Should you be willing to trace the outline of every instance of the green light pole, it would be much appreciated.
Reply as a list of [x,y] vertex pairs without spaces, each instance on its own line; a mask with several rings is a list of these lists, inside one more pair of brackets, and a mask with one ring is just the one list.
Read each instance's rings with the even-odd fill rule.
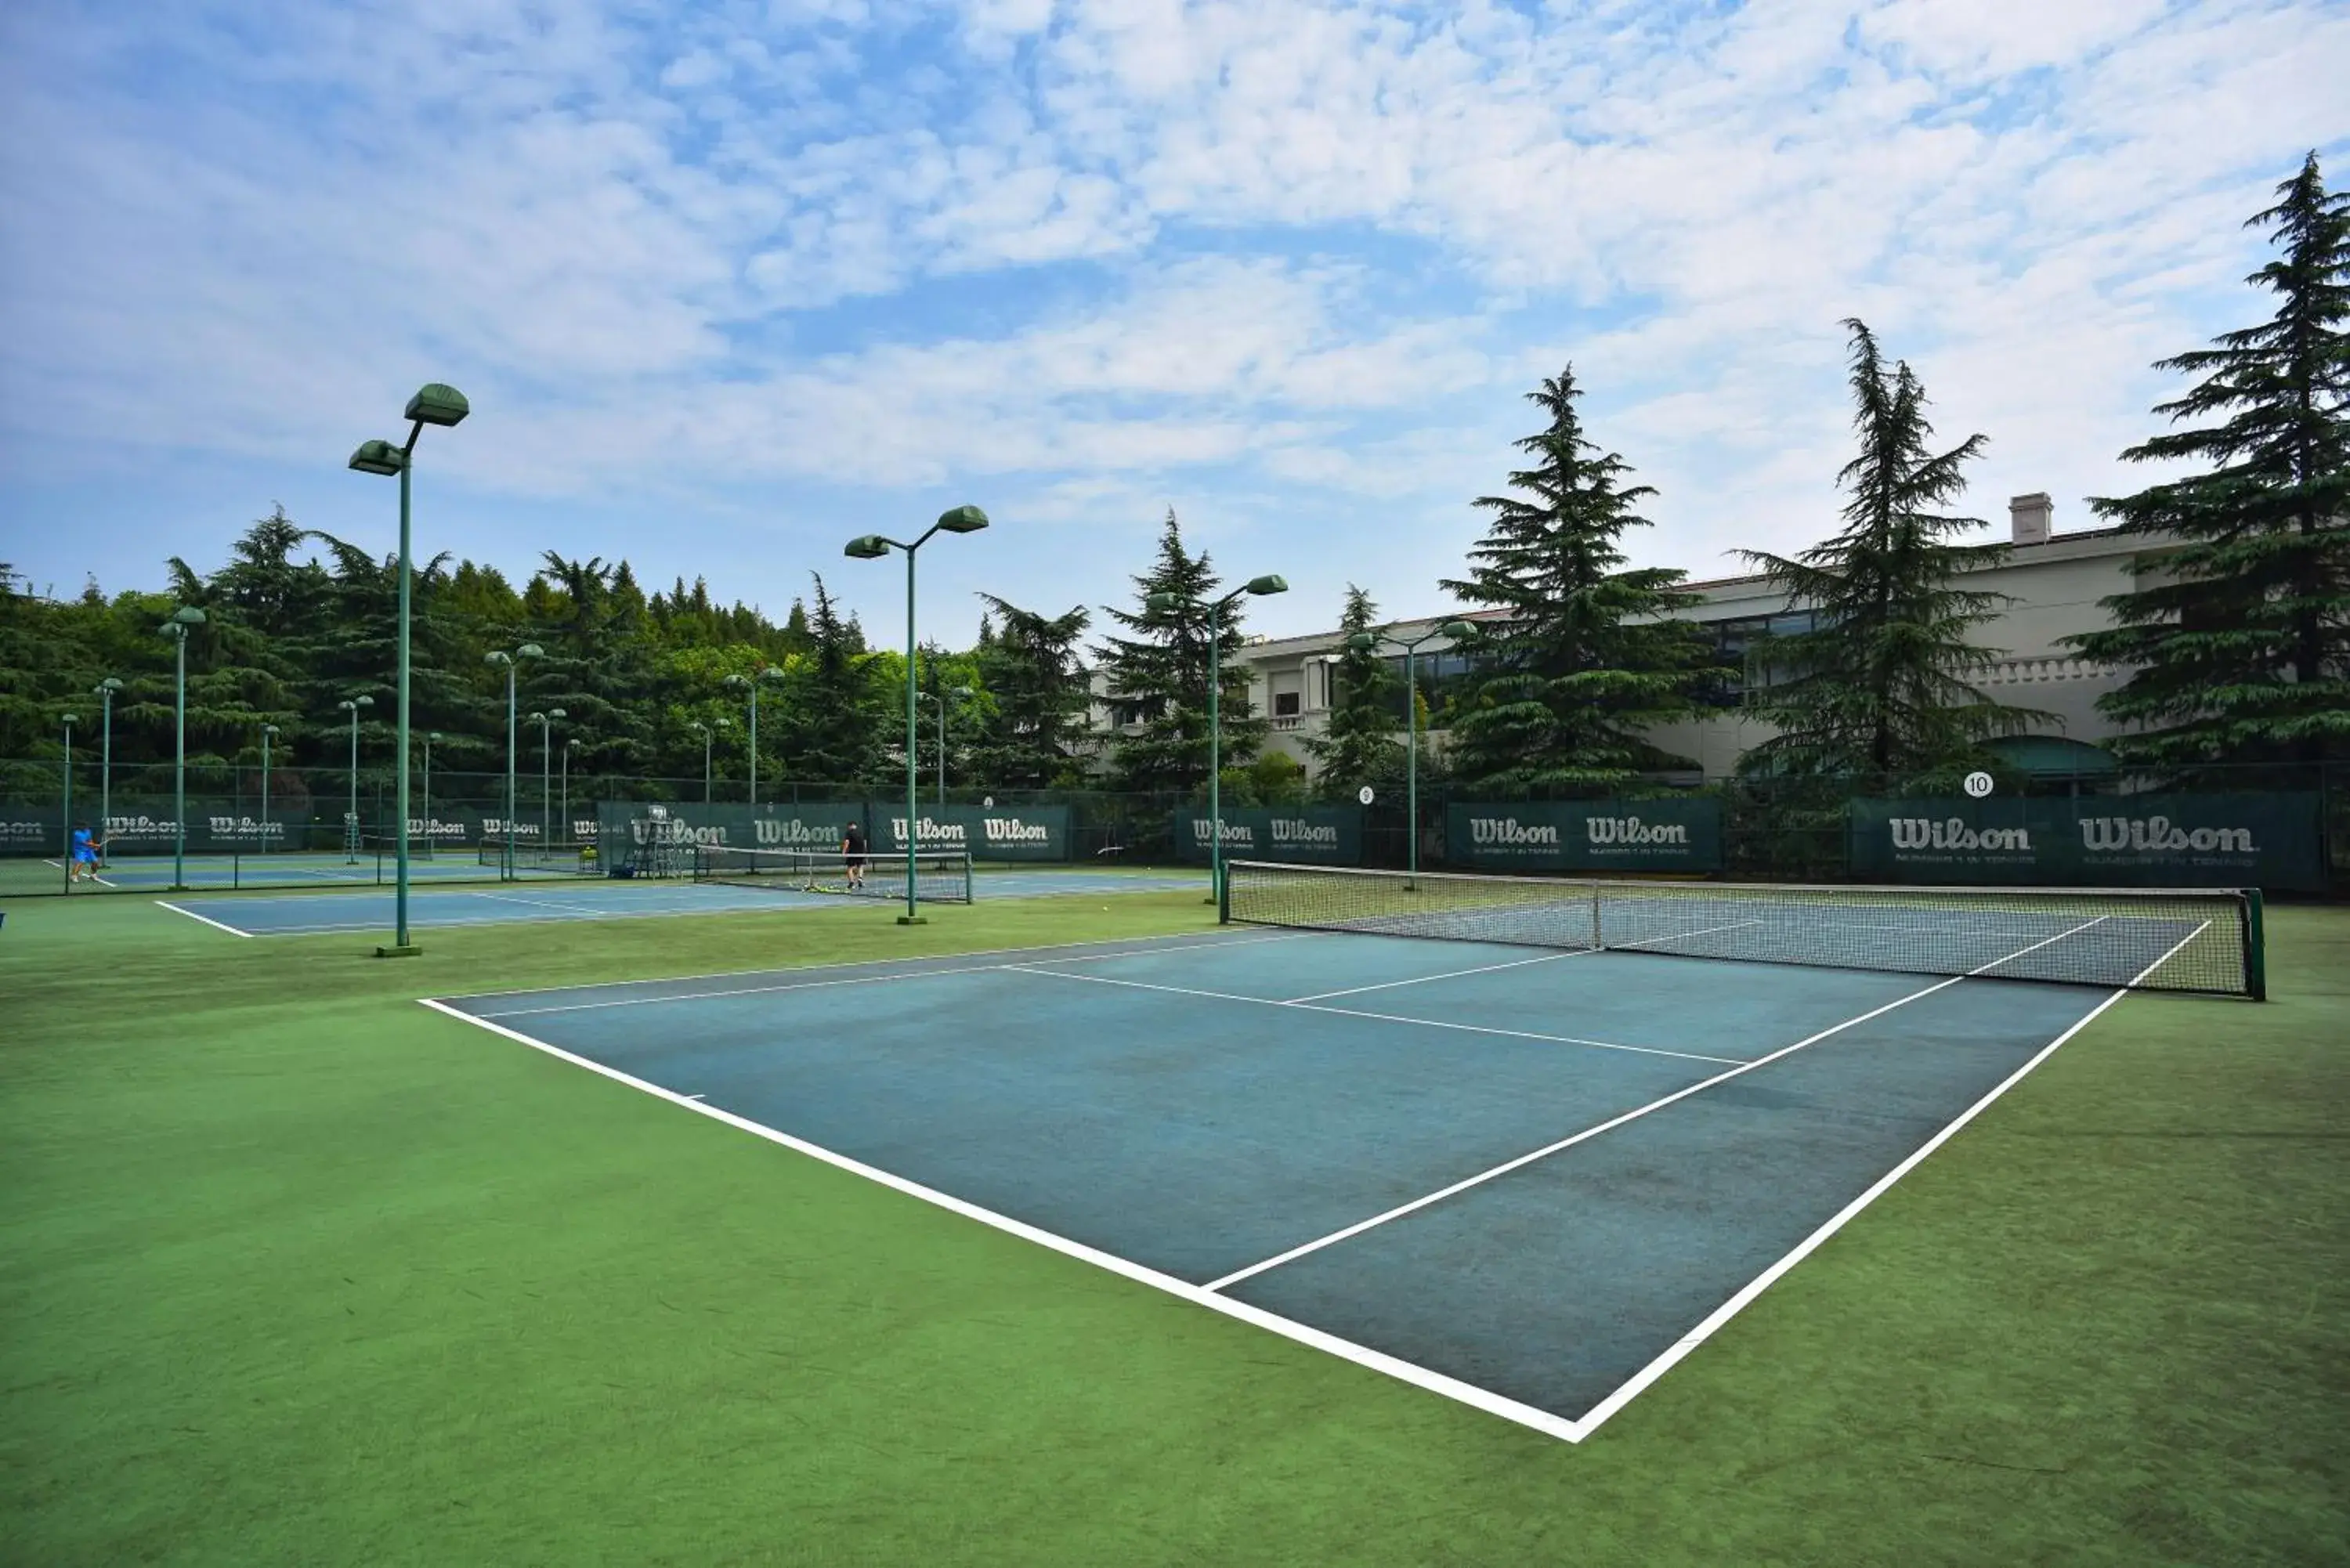
[[101,813],[96,851],[100,864],[104,863],[104,846],[110,820],[110,710],[114,693],[124,689],[124,682],[118,678],[107,677],[94,689],[94,693],[102,696]]
[[544,656],[539,645],[525,643],[511,652],[494,649],[485,654],[485,663],[504,667],[506,672],[507,698],[507,733],[504,821],[506,846],[502,876],[512,877],[515,856],[514,816],[516,794],[515,777],[517,736],[515,673],[522,659]]
[[574,830],[568,814],[568,761],[571,754],[582,742],[577,736],[567,738],[559,774],[561,807],[560,819],[565,823],[567,842]]
[[184,774],[185,763],[186,667],[186,645],[191,628],[205,623],[204,611],[193,605],[178,607],[161,629],[174,639],[176,643],[175,792],[174,827],[175,832],[173,891],[185,891],[184,872],[185,807]]
[[339,701],[337,709],[350,713],[348,781],[348,805],[346,831],[347,864],[356,862],[360,841],[359,821],[357,804],[357,772],[359,710],[372,705],[371,696],[363,695],[355,699]]
[[542,712],[535,712],[528,716],[531,722],[540,723],[542,731],[542,846],[553,842],[551,828],[552,788],[551,722],[567,717],[567,711],[560,708],[554,708]]
[[[942,807],[946,801],[948,710],[944,694],[924,691],[918,694],[921,699],[931,701],[936,706],[938,714],[938,775],[936,801]],[[967,701],[975,694],[968,685],[952,688],[950,694],[960,700]]]
[[260,837],[261,852],[267,853],[270,832],[269,801],[272,739],[281,732],[276,724],[265,723],[261,726],[262,759],[260,801]]
[[410,867],[408,780],[407,760],[410,755],[411,603],[411,493],[410,474],[412,454],[424,426],[453,427],[469,416],[470,404],[463,395],[446,384],[433,383],[422,387],[407,403],[403,415],[412,425],[405,444],[396,447],[388,441],[371,440],[356,450],[348,465],[354,471],[380,475],[398,474],[400,484],[396,753],[400,763],[396,787],[397,835],[395,939],[392,947],[376,949],[378,957],[412,956],[419,950],[410,940],[408,920]]
[[851,559],[882,558],[892,547],[904,551],[907,560],[907,631],[906,707],[907,815],[904,830],[906,844],[906,910],[898,922],[906,925],[923,923],[917,910],[917,854],[919,836],[917,756],[917,669],[915,566],[918,549],[937,533],[971,534],[989,527],[989,519],[979,506],[966,504],[943,513],[932,526],[910,544],[876,535],[862,535],[847,543],[843,553]]
[[1419,818],[1417,805],[1417,739],[1419,732],[1416,683],[1416,653],[1419,647],[1440,637],[1456,645],[1471,640],[1479,634],[1475,626],[1463,620],[1454,619],[1431,629],[1414,639],[1403,639],[1391,628],[1357,633],[1347,638],[1346,647],[1356,651],[1375,652],[1383,645],[1399,649],[1404,652],[1407,670],[1408,781],[1408,871],[1414,878],[1418,874]]
[[432,746],[442,737],[439,732],[429,732],[424,735],[422,782],[422,819],[426,826],[426,842],[429,853],[437,846],[437,837],[432,818],[431,786]]
[[764,681],[785,679],[785,671],[776,666],[767,665],[752,677],[739,675],[728,676],[723,683],[729,689],[739,691],[747,691],[749,702],[748,762],[748,801],[754,806],[756,803],[756,775],[758,758],[757,727],[760,687]]
[[63,715],[64,745],[62,773],[62,857],[65,863],[68,891],[75,877],[72,813],[72,738],[74,725],[79,722],[77,714],[68,712]]
[[1254,578],[1242,587],[1213,601],[1187,600],[1176,595],[1164,593],[1149,595],[1145,607],[1156,614],[1182,614],[1192,611],[1203,611],[1207,621],[1210,655],[1209,718],[1211,854],[1211,885],[1209,901],[1222,909],[1223,873],[1222,869],[1220,774],[1221,771],[1220,644],[1224,612],[1242,597],[1274,595],[1287,591],[1284,579],[1275,574]]
[[707,806],[712,801],[712,750],[715,731],[722,731],[730,727],[730,721],[723,717],[715,721],[715,728],[700,721],[691,722],[690,727],[702,735],[704,741],[705,764],[705,789],[704,803]]

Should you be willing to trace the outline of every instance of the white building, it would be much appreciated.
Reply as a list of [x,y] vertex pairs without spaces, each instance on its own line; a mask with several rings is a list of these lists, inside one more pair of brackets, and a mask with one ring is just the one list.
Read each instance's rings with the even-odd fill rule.
[[[2037,493],[2010,501],[2012,550],[2003,563],[1970,575],[1969,585],[2010,597],[2002,614],[1979,630],[1982,644],[2002,651],[2002,660],[1976,682],[1993,700],[2052,715],[2025,735],[1999,743],[2020,767],[2045,772],[2101,771],[2111,762],[2096,745],[2118,728],[2096,711],[2096,699],[2123,682],[2119,671],[2090,663],[2062,645],[2062,639],[2111,624],[2100,600],[2135,588],[2126,564],[2149,547],[2147,539],[2107,528],[2054,535],[2049,496]],[[1331,705],[1333,670],[1341,637],[1334,630],[1297,638],[1253,639],[1246,647],[1252,711],[1271,718],[1271,745],[1312,768],[1306,742],[1323,732]],[[1710,630],[1733,669],[1756,632],[1807,629],[1810,618],[1757,575],[1687,584],[1700,598],[1683,616]],[[1692,760],[1706,777],[1730,774],[1741,755],[1774,732],[1731,706],[1658,730],[1651,738],[1663,751]],[[1421,646],[1416,661],[1422,691],[1439,693],[1466,670],[1466,661],[1440,636]],[[1445,621],[1490,619],[1499,612],[1450,613],[1390,625],[1401,636],[1417,639]],[[1097,700],[1092,716],[1095,733],[1106,740],[1125,727],[1107,703]],[[1422,744],[1440,749],[1445,732],[1431,729]],[[1400,680],[1404,660],[1393,659]]]

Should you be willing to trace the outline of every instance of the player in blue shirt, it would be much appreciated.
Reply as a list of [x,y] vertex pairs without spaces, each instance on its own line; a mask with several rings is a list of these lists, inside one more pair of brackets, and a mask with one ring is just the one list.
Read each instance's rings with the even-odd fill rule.
[[99,869],[98,845],[89,827],[84,825],[75,827],[70,836],[69,881],[96,880]]

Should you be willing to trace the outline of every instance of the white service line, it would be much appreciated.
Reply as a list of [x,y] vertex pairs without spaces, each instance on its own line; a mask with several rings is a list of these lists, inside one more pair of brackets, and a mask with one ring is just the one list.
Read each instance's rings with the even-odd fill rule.
[[[594,1010],[608,1007],[650,1005],[676,1001],[703,1000],[829,985],[1002,969],[1002,964],[963,965],[951,963],[941,969],[898,969],[885,974],[825,981],[800,981],[691,992],[619,997],[603,1001],[467,1014],[475,1017],[506,1017],[535,1013]],[[659,980],[614,982],[605,986],[570,986],[516,992],[480,993],[446,999],[454,1002],[551,995],[623,985],[638,987],[793,971],[769,969]],[[1057,958],[1038,958],[1033,962],[1062,962],[1141,956],[1165,951],[1246,944],[1258,941],[1296,940],[1323,935],[1317,932],[1294,932],[1274,936],[1132,949],[1106,953],[1075,953]],[[868,962],[907,965],[1012,953],[1045,953],[1056,948],[1091,948],[1104,945],[1098,940],[1018,948],[978,950],[919,958],[871,961]],[[812,969],[863,966],[823,965]]]
[[157,898],[154,903],[161,907],[239,938],[251,939],[255,933],[238,929],[194,912],[171,901]]
[[1607,950],[1621,951],[1648,947],[1663,942],[1684,940],[1701,936],[1762,924],[1759,919],[1750,919],[1692,930],[1676,932],[1659,937],[1641,939],[1627,942],[1607,944]]
[[520,895],[472,890],[470,896],[482,898],[510,902],[557,910],[590,918],[604,918],[608,912],[588,906],[560,903],[546,899],[527,898]]
[[998,969],[1060,979],[1351,1018],[1672,1058],[1718,1064],[1738,1063],[1743,1060],[1543,1033],[1462,1023],[1403,1015],[1388,1014],[1290,1001],[1131,981],[1105,976],[1068,973],[1006,963]]
[[[1309,1241],[1211,1282],[1206,1289],[1218,1291],[1388,1223],[1586,1141],[1708,1089],[1785,1057],[1858,1024],[1961,982],[1967,976],[1956,976],[1937,982],[1821,1031],[1794,1044],[1661,1097],[1613,1118],[1360,1221]],[[2094,920],[1972,971],[1973,975],[2097,923]]]
[[1383,990],[1409,986],[1586,956],[1595,950],[1575,950],[1544,954],[1535,957],[1312,994],[1285,1000],[1288,1005],[1296,1005]]
[[880,1185],[1200,1306],[1560,1439],[1578,1442],[1581,1433],[1577,1422],[1339,1337],[947,1194],[632,1075],[427,997],[422,1005]]

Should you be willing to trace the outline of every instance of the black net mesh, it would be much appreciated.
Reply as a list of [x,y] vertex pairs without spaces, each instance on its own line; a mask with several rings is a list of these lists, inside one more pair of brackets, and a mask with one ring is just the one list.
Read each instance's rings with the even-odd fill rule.
[[1228,863],[1226,918],[1245,923],[1550,948],[1654,952],[1700,958],[2246,995],[2260,994],[2253,895],[2236,890],[1946,888],[1640,883],[1334,868],[1246,861]]
[[[907,857],[903,853],[861,857],[861,876],[850,857],[837,852],[698,846],[693,850],[692,878],[697,881],[885,898],[903,898],[906,888]],[[913,856],[918,902],[972,902],[972,859],[966,851],[923,851]]]

